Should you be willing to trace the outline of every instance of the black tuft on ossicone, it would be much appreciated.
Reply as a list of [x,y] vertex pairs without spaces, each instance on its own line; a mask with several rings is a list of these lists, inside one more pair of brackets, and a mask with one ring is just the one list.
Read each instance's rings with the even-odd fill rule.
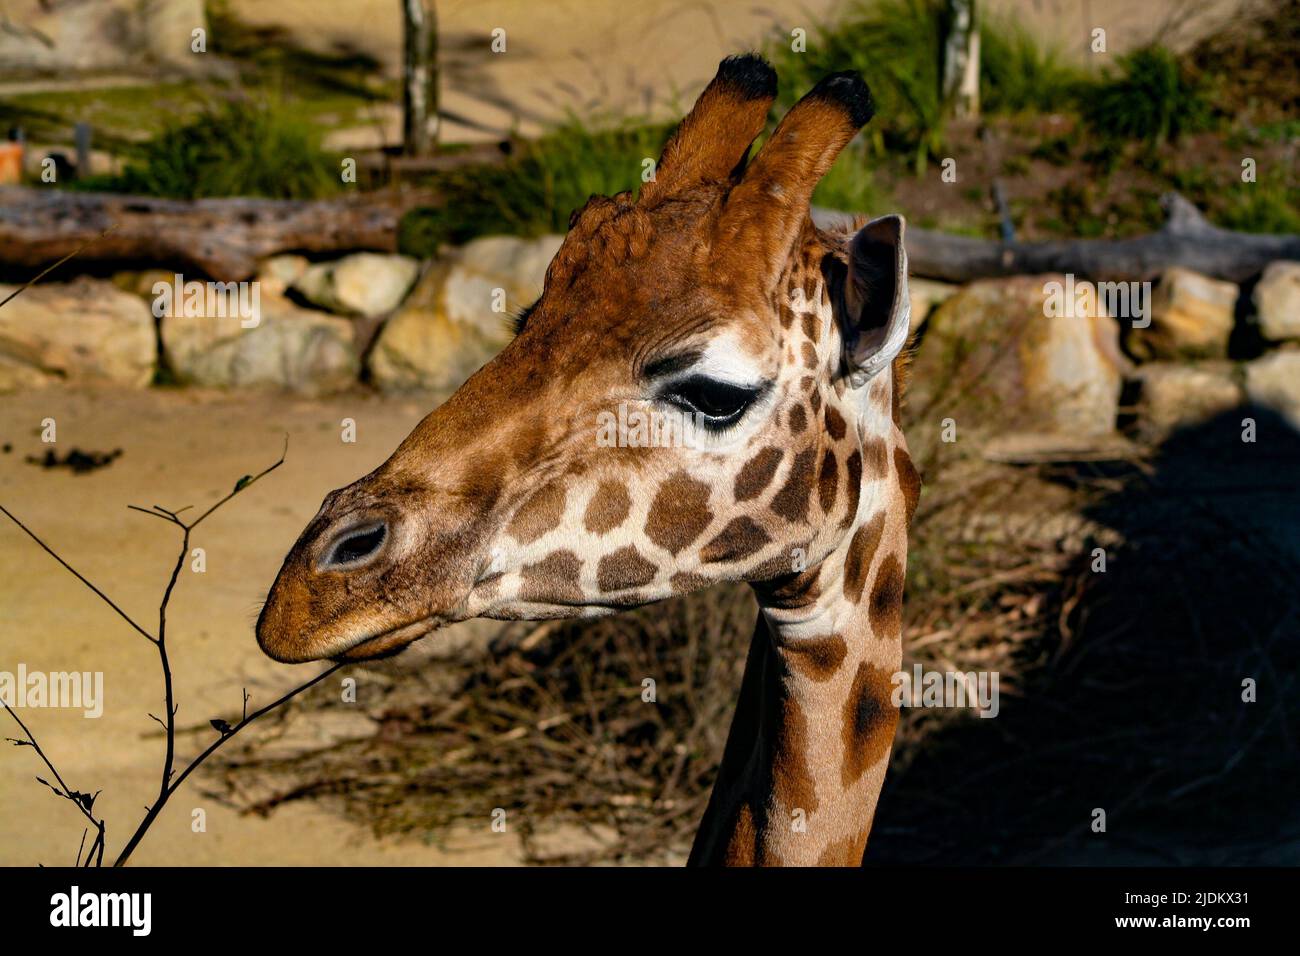
[[858,127],[865,125],[875,115],[875,104],[869,88],[858,71],[844,71],[831,74],[821,79],[808,94],[808,98],[819,98],[831,100],[841,105],[848,111],[851,121]]
[[775,98],[777,91],[777,74],[771,65],[758,53],[748,53],[729,56],[720,62],[716,80],[731,87],[744,99]]

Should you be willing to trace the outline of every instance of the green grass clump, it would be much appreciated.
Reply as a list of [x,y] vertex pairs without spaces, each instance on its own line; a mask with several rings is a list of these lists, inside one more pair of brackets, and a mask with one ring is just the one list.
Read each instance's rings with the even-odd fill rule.
[[1300,187],[1293,181],[1288,182],[1281,175],[1264,177],[1254,184],[1235,184],[1231,190],[1221,194],[1222,206],[1212,217],[1216,224],[1226,228],[1252,232],[1280,234],[1300,234]]
[[877,104],[877,119],[873,122],[872,143],[877,152],[883,152],[887,144],[911,151],[917,172],[923,171],[929,159],[942,148],[944,114],[941,91],[941,54],[943,38],[943,4],[934,0],[861,0],[848,6],[839,21],[815,27],[809,34],[804,52],[794,51],[788,35],[772,42],[765,51],[778,72],[781,86],[777,104],[782,113],[828,73],[855,69],[867,79]]
[[[831,72],[854,69],[868,79],[879,109],[870,136],[877,153],[892,148],[910,151],[918,175],[943,148],[946,111],[942,90],[943,50],[948,18],[947,5],[941,0],[857,0],[845,8],[838,20],[813,28],[803,52],[796,52],[785,35],[771,41],[766,52],[778,70],[782,86],[779,107],[786,109],[821,78]],[[1060,49],[1041,46],[1026,27],[1003,18],[980,19],[982,110],[991,113],[1072,109],[1084,82],[1082,71],[1066,63]]]
[[210,197],[243,196],[295,199],[316,198],[332,194],[341,187],[340,168],[335,158],[323,151],[314,125],[279,100],[239,97],[206,103],[196,116],[168,125],[155,137],[135,148],[136,155],[119,175],[90,177],[77,181],[77,188],[186,199]]
[[406,254],[431,256],[442,243],[462,243],[482,235],[507,234],[531,237],[567,231],[570,214],[594,195],[607,195],[640,188],[646,159],[657,161],[672,126],[625,120],[599,130],[573,118],[536,141],[521,143],[515,155],[504,164],[470,166],[448,172],[440,178],[439,187],[446,198],[439,207],[414,210],[402,221],[398,245]]
[[980,77],[981,109],[988,113],[1010,113],[1027,111],[1050,112],[1073,109],[1086,82],[1083,71],[1066,62],[1059,48],[1042,45],[1023,24],[1004,18],[985,18],[980,25]]
[[1206,128],[1212,123],[1212,111],[1202,83],[1186,70],[1172,51],[1157,43],[1136,50],[1120,58],[1118,71],[1107,75],[1086,93],[1080,104],[1084,117],[1097,134],[1109,140],[1139,140],[1152,147],[1159,147],[1177,139],[1184,133]]

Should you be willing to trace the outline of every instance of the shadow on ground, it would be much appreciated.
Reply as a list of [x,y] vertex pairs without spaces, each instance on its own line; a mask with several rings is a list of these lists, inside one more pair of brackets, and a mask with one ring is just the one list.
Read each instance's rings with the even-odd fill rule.
[[[1244,407],[1169,437],[1142,472],[1097,476],[1065,471],[1051,477],[1063,483],[1103,481],[1111,490],[1086,509],[1087,516],[1118,533],[1121,544],[1107,552],[1105,573],[1095,573],[1092,544],[1075,557],[1054,600],[1048,663],[1020,674],[1016,698],[1004,696],[996,719],[954,719],[887,780],[865,864],[1300,864],[1300,748],[1300,671],[1300,435],[1271,410]],[[1243,442],[1243,419],[1254,419],[1255,442]],[[1105,810],[1105,833],[1092,831],[1095,809]],[[1254,681],[1256,702],[1243,702],[1246,681]]]

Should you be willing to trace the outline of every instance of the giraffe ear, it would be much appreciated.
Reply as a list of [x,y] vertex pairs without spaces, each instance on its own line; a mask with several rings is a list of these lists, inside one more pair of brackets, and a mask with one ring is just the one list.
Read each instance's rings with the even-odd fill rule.
[[753,141],[763,129],[777,90],[777,76],[772,67],[758,54],[729,56],[720,63],[717,73],[668,141],[655,171],[655,179],[642,187],[640,200],[650,202],[670,196],[683,189],[704,181],[726,181],[742,163]]
[[850,239],[848,277],[845,289],[846,322],[845,338],[851,384],[856,387],[863,385],[896,358],[906,344],[910,330],[910,306],[907,257],[904,243],[905,221],[900,215],[888,215],[868,222]]

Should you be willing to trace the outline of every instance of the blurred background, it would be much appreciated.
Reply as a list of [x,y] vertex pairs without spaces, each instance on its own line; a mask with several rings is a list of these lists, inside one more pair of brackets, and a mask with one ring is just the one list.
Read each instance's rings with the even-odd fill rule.
[[[1082,278],[1151,282],[1149,328],[1097,309],[1065,322],[1044,322],[1043,276],[1009,276],[915,255],[912,294],[917,343],[904,428],[926,484],[912,538],[905,611],[905,667],[1000,674],[1001,711],[990,721],[963,709],[906,709],[866,863],[1294,864],[1299,861],[1300,532],[1300,4],[1295,1],[814,0],[798,3],[449,0],[1,0],[0,26],[0,300],[41,279],[0,306],[0,501],[139,620],[154,618],[177,541],[126,505],[207,506],[290,447],[286,464],[227,506],[198,534],[208,569],[182,578],[171,612],[182,754],[212,741],[211,718],[239,716],[242,688],[263,704],[312,672],[273,664],[257,650],[250,627],[283,555],[324,495],[380,464],[412,427],[510,339],[510,313],[533,301],[571,213],[591,195],[637,188],[642,170],[726,54],[757,48],[779,69],[778,115],[827,72],[860,69],[880,109],[819,187],[813,202],[830,210],[902,214],[923,233],[999,243],[1163,237],[1177,224],[1223,253],[1213,267],[1151,266],[1136,245],[1128,261]],[[755,613],[750,593],[726,588],[594,623],[462,624],[391,662],[355,668],[356,704],[330,681],[248,731],[191,779],[135,855],[138,863],[306,864],[683,863],[721,753]],[[107,706],[98,721],[51,708],[24,717],[71,783],[100,795],[111,847],[132,829],[157,780],[161,691],[154,651],[11,524],[0,526],[0,669],[104,671]],[[31,753],[3,750],[0,767],[0,864],[68,863],[77,851],[77,814],[35,782]],[[154,284],[185,279],[256,282],[262,319],[253,329],[220,317],[153,315]],[[643,677],[656,677],[658,704],[640,702]],[[492,809],[508,810],[507,833],[490,830]],[[1108,811],[1107,833],[1089,829],[1095,807]]]

